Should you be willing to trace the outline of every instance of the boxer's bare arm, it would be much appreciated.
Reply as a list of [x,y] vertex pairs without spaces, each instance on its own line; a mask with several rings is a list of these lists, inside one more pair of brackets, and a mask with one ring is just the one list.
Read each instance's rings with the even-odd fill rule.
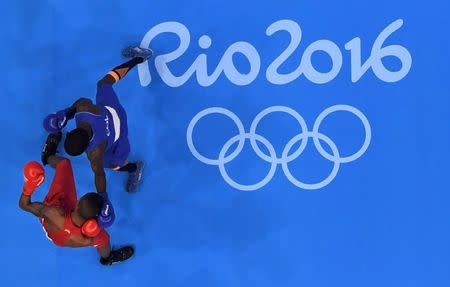
[[90,162],[91,167],[94,173],[95,181],[95,185],[98,193],[99,192],[106,192],[106,180],[103,163],[104,159],[103,157],[106,145],[106,143],[103,143],[88,153],[88,158]]
[[80,98],[69,108],[73,111],[73,115],[78,112],[89,112],[93,113],[98,114],[99,112],[98,108],[93,103],[90,99],[84,98]]
[[31,202],[31,197],[26,195],[22,194],[19,200],[19,207],[23,210],[27,212],[31,213],[37,217],[41,218],[45,218],[46,214],[48,211],[50,207],[47,206],[40,202]]
[[69,120],[73,119],[76,113],[79,112],[84,112],[82,111],[89,112],[98,113],[98,111],[97,107],[93,104],[91,100],[86,98],[80,98],[74,102],[69,108],[63,110],[65,116],[67,120]]

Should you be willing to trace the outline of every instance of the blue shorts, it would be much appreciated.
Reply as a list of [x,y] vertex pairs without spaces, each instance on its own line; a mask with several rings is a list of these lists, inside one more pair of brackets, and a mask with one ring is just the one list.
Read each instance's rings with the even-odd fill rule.
[[105,151],[104,160],[105,167],[109,167],[112,168],[125,165],[130,152],[130,145],[128,139],[128,131],[127,116],[124,107],[120,103],[118,98],[111,84],[104,84],[97,88],[96,103],[97,105],[111,107],[116,111],[118,116],[120,120],[120,135],[118,139]]

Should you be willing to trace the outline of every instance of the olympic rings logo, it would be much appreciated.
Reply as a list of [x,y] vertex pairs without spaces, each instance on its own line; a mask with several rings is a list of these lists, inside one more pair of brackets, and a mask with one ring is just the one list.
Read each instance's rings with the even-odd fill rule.
[[[281,165],[283,171],[288,180],[297,187],[307,190],[316,190],[325,187],[333,181],[337,174],[341,164],[348,163],[354,161],[363,155],[369,146],[371,141],[371,127],[367,118],[361,111],[352,106],[346,105],[334,105],[322,111],[316,119],[314,123],[312,131],[309,131],[306,122],[301,115],[291,108],[284,106],[272,106],[263,110],[256,116],[251,125],[248,133],[246,132],[240,119],[232,112],[226,109],[219,107],[213,107],[203,110],[194,116],[187,129],[187,144],[192,154],[200,161],[206,164],[218,166],[220,172],[224,180],[231,186],[239,190],[248,191],[256,190],[264,186],[269,183],[275,174],[278,165]],[[320,126],[322,122],[327,116],[337,111],[346,111],[352,113],[360,119],[364,127],[365,133],[365,139],[360,149],[352,155],[346,156],[341,156],[336,145],[330,138],[319,131]],[[239,134],[229,139],[222,147],[217,159],[208,158],[199,153],[193,142],[193,130],[197,123],[204,117],[211,114],[221,114],[231,119],[238,128]],[[246,139],[248,139],[253,149],[259,158],[271,164],[268,174],[260,181],[254,184],[246,185],[238,183],[229,176],[224,165],[237,157],[243,149]],[[321,156],[334,163],[331,173],[326,178],[319,182],[315,183],[306,183],[299,180],[294,177],[289,169],[288,164],[299,157],[304,151],[310,138],[312,138],[315,147]],[[258,125],[263,118],[268,115],[277,112],[282,112],[290,115],[297,121],[302,131],[287,142],[282,152],[281,157],[277,157],[276,151],[271,143],[257,132]],[[322,146],[321,141],[327,144],[331,150],[332,154],[328,153]],[[257,142],[263,144],[270,154],[264,153],[257,144]],[[237,148],[230,154],[226,155],[232,145],[238,142]],[[297,142],[301,142],[299,147],[294,152],[290,154],[292,148]]]

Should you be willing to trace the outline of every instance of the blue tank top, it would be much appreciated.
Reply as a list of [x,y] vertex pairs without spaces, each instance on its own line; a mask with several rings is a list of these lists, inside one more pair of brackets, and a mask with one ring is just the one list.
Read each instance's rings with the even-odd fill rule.
[[97,106],[100,110],[100,114],[98,115],[88,112],[79,112],[75,114],[75,119],[76,123],[82,122],[86,123],[90,125],[92,130],[92,137],[86,152],[92,151],[96,147],[106,141],[107,142],[106,151],[110,149],[115,142],[119,139],[120,135],[120,120],[115,109],[108,106]]

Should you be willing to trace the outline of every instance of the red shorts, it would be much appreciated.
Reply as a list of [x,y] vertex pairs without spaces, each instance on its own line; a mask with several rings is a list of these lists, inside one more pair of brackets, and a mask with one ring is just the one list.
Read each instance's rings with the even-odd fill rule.
[[[41,221],[48,238],[58,246],[63,246],[63,243],[69,238],[71,234],[81,236],[81,228],[74,225],[70,217],[71,212],[75,210],[77,202],[77,197],[74,178],[70,160],[61,160],[56,167],[55,175],[51,184],[50,189],[44,200],[44,205],[51,206],[62,207],[65,212],[65,221],[63,230],[48,232],[46,228],[44,220]],[[99,247],[106,245],[109,241],[109,235],[103,228],[101,232],[94,238],[92,246]]]

